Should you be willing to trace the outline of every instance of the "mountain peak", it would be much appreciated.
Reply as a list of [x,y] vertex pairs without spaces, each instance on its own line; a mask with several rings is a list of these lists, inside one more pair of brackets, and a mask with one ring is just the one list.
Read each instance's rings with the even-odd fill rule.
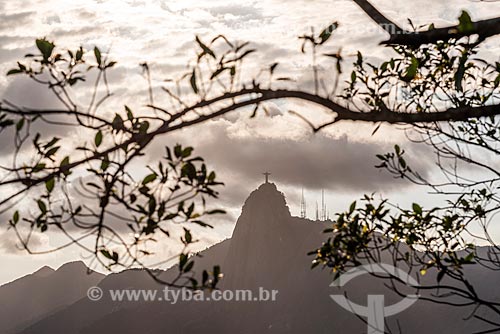
[[44,266],[32,274],[39,277],[46,277],[50,275],[56,271],[52,268],[48,266]]
[[278,190],[276,185],[273,183],[262,183],[257,189],[252,192],[246,200],[243,207],[242,212],[242,216],[246,214],[244,213],[250,211],[256,212],[264,210],[268,215],[275,215],[271,213],[273,212],[275,213],[279,212],[279,215],[290,216],[289,208],[287,206],[284,194]]

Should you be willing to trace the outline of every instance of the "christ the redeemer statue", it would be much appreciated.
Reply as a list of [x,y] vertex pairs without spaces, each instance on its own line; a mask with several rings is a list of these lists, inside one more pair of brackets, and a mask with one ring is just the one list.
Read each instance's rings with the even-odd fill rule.
[[264,172],[263,175],[265,175],[265,183],[269,183],[269,175],[271,175],[271,173],[269,172]]

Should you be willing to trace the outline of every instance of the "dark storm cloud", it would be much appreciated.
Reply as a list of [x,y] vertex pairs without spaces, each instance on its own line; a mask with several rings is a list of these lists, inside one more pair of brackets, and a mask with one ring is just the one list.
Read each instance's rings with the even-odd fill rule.
[[[345,137],[334,139],[322,134],[313,135],[309,140],[265,139],[252,137],[238,138],[230,138],[226,129],[228,122],[219,121],[206,124],[169,138],[167,143],[163,142],[156,145],[172,145],[178,142],[195,147],[195,152],[204,157],[208,164],[222,175],[227,187],[222,192],[222,200],[231,204],[238,204],[251,187],[262,181],[262,171],[268,170],[273,173],[273,180],[283,184],[311,189],[327,189],[344,192],[373,192],[404,187],[408,183],[394,178],[386,172],[373,167],[379,162],[375,155],[392,151],[392,145],[369,142],[361,142]],[[429,165],[417,159],[409,159],[409,163],[424,176],[428,174]]]
[[391,148],[372,143],[363,143],[352,141],[345,137],[340,139],[332,139],[319,134],[306,141],[249,138],[241,139],[230,139],[221,130],[211,143],[207,142],[201,143],[200,151],[207,152],[207,158],[214,161],[216,165],[240,175],[239,178],[249,180],[261,179],[262,170],[271,170],[274,174],[274,179],[283,183],[315,189],[326,188],[343,191],[361,191],[370,192],[393,188],[402,184],[374,167],[378,162],[375,155],[389,150]]

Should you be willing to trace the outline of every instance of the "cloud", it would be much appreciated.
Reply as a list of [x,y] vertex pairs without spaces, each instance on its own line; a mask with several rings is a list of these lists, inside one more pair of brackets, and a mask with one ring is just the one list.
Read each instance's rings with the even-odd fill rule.
[[35,82],[31,79],[25,76],[18,75],[10,78],[9,84],[4,91],[2,98],[19,106],[30,108],[38,108],[42,109],[57,108],[61,108],[62,105],[46,86]]
[[[20,255],[27,255],[26,251],[23,247],[21,242],[16,235],[11,231],[0,232],[0,250],[7,254]],[[29,247],[31,251],[42,250],[48,246],[48,236],[40,233],[34,232],[31,236],[29,240]]]
[[20,12],[9,14],[0,14],[0,31],[8,29],[13,27],[14,26],[20,26],[24,25],[29,24],[31,19],[36,13],[35,11],[22,11],[24,12]]
[[[5,90],[0,96],[4,99],[19,107],[41,109],[62,109],[62,105],[46,86],[41,85],[26,77],[17,76],[12,78]],[[68,126],[61,125],[57,123],[50,124],[39,119],[31,125],[30,132],[33,136],[38,132],[42,134],[42,139],[50,138],[53,136],[63,137],[68,136],[72,128]],[[0,155],[3,155],[14,152],[15,129],[11,127],[0,133],[0,140],[2,144],[0,147]],[[74,121],[73,118],[63,115],[53,115],[48,118],[52,122],[65,122]],[[29,140],[24,147],[32,147]]]
[[[228,169],[238,171],[242,178],[252,179],[252,175],[258,175],[264,169],[274,171],[274,179],[285,183],[314,189],[327,188],[338,191],[361,191],[368,192],[399,187],[401,183],[379,170],[375,169],[374,165],[378,163],[375,154],[389,151],[392,147],[375,143],[358,142],[345,136],[337,139],[330,138],[320,134],[304,141],[247,138],[243,139],[233,139],[224,136],[222,131],[215,138],[211,148],[207,146],[200,148],[208,150],[208,157],[214,157],[214,161]],[[216,141],[224,141],[222,146]],[[224,150],[216,149],[224,146]]]
[[[386,172],[375,168],[379,161],[374,155],[391,151],[394,143],[359,141],[353,133],[350,137],[344,134],[338,137],[333,137],[327,134],[319,134],[308,137],[280,137],[279,132],[267,137],[251,135],[241,135],[242,125],[224,120],[210,122],[198,127],[170,135],[154,144],[153,152],[163,152],[165,145],[173,145],[177,142],[195,147],[195,154],[204,157],[208,165],[215,170],[220,178],[226,185],[221,191],[221,204],[229,208],[238,208],[248,194],[249,190],[263,181],[262,171],[272,171],[272,180],[284,186],[303,187],[308,190],[327,189],[334,192],[356,194],[395,190],[400,190],[410,184],[399,179],[395,179]],[[423,175],[428,175],[431,166],[421,159],[409,159],[409,163]],[[415,146],[420,156],[426,149]],[[159,153],[151,153],[150,157],[158,157]],[[275,121],[283,123],[285,119],[278,119]],[[272,126],[267,130],[273,132]],[[274,118],[283,118],[281,115]]]
[[242,20],[248,21],[251,20],[259,20],[264,18],[264,16],[261,8],[260,8],[254,3],[251,5],[245,5],[231,4],[221,5],[209,7],[208,11],[212,13],[215,16],[220,16],[218,15],[224,16],[229,14]]

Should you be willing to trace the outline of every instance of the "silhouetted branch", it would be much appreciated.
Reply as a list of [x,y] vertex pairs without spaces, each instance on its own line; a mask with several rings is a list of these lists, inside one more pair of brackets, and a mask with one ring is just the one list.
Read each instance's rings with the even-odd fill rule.
[[414,32],[402,29],[396,24],[385,16],[366,0],[353,0],[373,21],[390,34],[390,38],[381,43],[387,45],[403,45],[415,47],[440,41],[446,41],[453,38],[458,39],[469,36],[478,34],[480,42],[488,38],[500,34],[500,18],[495,18],[483,20],[475,22],[471,22],[471,26],[464,30],[460,25],[456,25],[439,28],[435,28],[424,31]]
[[473,28],[466,31],[461,31],[458,25],[451,26],[419,32],[410,32],[391,35],[389,40],[382,42],[382,44],[391,45],[403,45],[415,47],[425,44],[435,43],[439,41],[446,41],[453,38],[455,39],[459,39],[467,36],[478,35],[480,42],[490,37],[500,34],[500,18],[493,18],[485,20],[473,22]]
[[385,16],[366,0],[353,0],[368,16],[382,28],[391,35],[397,33],[402,33],[405,31],[392,21]]

